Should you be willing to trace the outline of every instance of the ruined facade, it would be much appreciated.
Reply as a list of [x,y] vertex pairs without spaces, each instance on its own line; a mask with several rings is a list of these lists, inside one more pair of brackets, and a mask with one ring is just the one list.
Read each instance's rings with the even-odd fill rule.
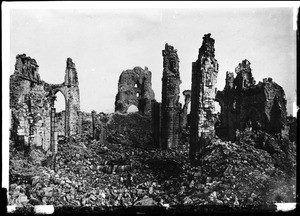
[[[41,80],[38,69],[40,68],[35,60],[23,54],[16,56],[16,61],[14,73],[10,78],[10,98],[11,120],[11,125],[10,130],[11,138],[17,146],[38,146],[42,147],[45,151],[50,150],[54,150],[53,146],[57,139],[58,133],[63,134],[63,128],[58,126],[58,119],[65,121],[64,134],[65,136],[79,134],[81,125],[80,116],[80,107],[78,81],[75,65],[69,57],[68,57],[66,71],[65,82],[61,84],[49,84]],[[66,105],[65,116],[56,116],[54,105],[55,99],[55,94],[60,90],[66,99]]]
[[162,51],[163,59],[163,66],[162,89],[161,117],[162,118],[161,129],[161,134],[162,148],[164,149],[171,148],[178,145],[180,129],[180,115],[181,105],[179,102],[180,87],[179,87],[181,83],[179,71],[179,59],[177,54],[177,50],[172,46],[165,44],[165,50]]
[[126,113],[128,109],[131,105],[135,105],[138,109],[140,114],[146,115],[151,113],[151,102],[155,97],[154,92],[152,89],[151,76],[152,78],[151,70],[150,72],[146,66],[144,70],[140,67],[136,67],[131,70],[127,70],[122,72],[119,78],[118,85],[118,92],[116,96],[115,105],[115,111],[117,112]]
[[[190,116],[191,120],[190,133],[190,150],[191,154],[194,154],[201,149],[201,139],[204,139],[209,136],[214,134],[214,125],[216,120],[215,113],[215,109],[214,102],[216,90],[215,85],[217,81],[218,69],[218,63],[215,57],[215,50],[214,46],[215,40],[211,38],[211,34],[205,34],[203,38],[203,43],[199,50],[199,53],[197,61],[192,63],[192,76],[191,99],[191,112]],[[194,155],[191,155],[191,158],[194,158]]]
[[247,127],[263,130],[271,134],[280,133],[286,129],[286,118],[287,114],[286,109],[286,103],[284,90],[270,78],[264,80],[256,85],[251,70],[250,63],[248,60],[244,60],[235,68],[236,78],[232,72],[226,72],[226,83],[223,91],[217,91],[216,99],[220,104],[221,108],[220,123],[217,129],[217,135],[226,139],[235,140],[236,130],[243,130]]

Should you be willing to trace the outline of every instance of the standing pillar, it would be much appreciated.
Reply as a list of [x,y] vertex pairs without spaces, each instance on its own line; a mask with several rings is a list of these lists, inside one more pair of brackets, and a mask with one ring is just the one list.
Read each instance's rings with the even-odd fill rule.
[[179,59],[177,54],[177,50],[172,46],[165,44],[165,50],[162,51],[163,59],[163,65],[162,90],[162,99],[161,110],[162,120],[161,127],[162,131],[161,132],[161,136],[162,148],[165,149],[171,148],[177,146],[179,141],[180,123],[180,111],[181,107],[179,103],[179,98],[180,90],[179,86],[181,83],[179,71]]
[[52,155],[52,168],[55,169],[56,160],[57,146],[57,124],[55,114],[56,116],[56,109],[52,107],[50,111],[50,144]]
[[216,90],[215,85],[217,81],[218,67],[218,63],[215,58],[214,39],[209,36],[212,34],[205,34],[203,38],[203,42],[201,47],[200,47],[197,61],[192,63],[192,72],[191,105],[191,116],[190,139],[190,157],[193,162],[197,158],[197,154],[203,148],[208,137],[214,134],[214,125],[215,121],[214,114],[215,109],[214,104]]
[[93,139],[96,139],[96,122],[95,124],[96,118],[96,111],[93,110],[91,113],[92,115],[92,135]]

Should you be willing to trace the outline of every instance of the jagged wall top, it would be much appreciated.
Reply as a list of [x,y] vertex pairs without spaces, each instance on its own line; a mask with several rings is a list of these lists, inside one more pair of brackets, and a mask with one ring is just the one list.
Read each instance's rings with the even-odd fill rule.
[[39,67],[35,59],[31,58],[25,54],[18,54],[16,57],[16,59],[14,75],[18,75],[28,79],[32,81],[36,81],[39,82],[40,80],[40,76],[38,70]]
[[200,57],[203,56],[208,57],[210,56],[215,57],[215,50],[214,45],[215,41],[212,37],[211,39],[211,33],[209,33],[204,35],[202,45],[199,49],[199,52],[198,59],[202,58]]
[[67,58],[66,65],[65,77],[65,81],[64,84],[68,86],[77,86],[79,85],[77,71],[76,72],[75,62],[74,64],[71,58]]
[[177,50],[172,46],[167,43],[165,45],[165,50],[162,50],[163,60],[164,76],[174,76],[179,77],[179,58],[177,54]]

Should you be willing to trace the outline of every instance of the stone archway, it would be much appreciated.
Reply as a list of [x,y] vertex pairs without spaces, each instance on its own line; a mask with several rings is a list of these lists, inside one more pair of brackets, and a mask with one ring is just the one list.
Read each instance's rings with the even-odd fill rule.
[[56,98],[56,99],[54,103],[54,107],[57,107],[56,101],[57,103],[58,94],[62,95],[64,102],[64,109],[62,111],[58,111],[57,108],[56,109],[55,119],[57,127],[56,129],[58,134],[58,136],[65,136],[67,135],[66,131],[68,130],[69,126],[67,123],[66,112],[67,108],[66,103],[67,105],[67,100],[65,94],[60,90],[59,90],[54,93]]

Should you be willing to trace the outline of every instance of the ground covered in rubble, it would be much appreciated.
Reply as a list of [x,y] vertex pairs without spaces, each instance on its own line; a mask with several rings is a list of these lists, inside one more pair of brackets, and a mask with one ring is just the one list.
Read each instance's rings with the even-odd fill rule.
[[182,138],[182,143],[175,149],[163,151],[151,147],[151,130],[149,118],[134,113],[129,115],[113,114],[107,115],[106,132],[106,139],[100,141],[92,140],[88,136],[72,137],[69,141],[59,140],[56,169],[52,171],[51,155],[46,155],[39,149],[33,149],[27,155],[11,146],[10,151],[10,172],[9,205],[28,206],[43,204],[52,204],[57,207],[62,206],[92,206],[104,209],[115,206],[158,206],[167,207],[187,205],[225,205],[238,207],[268,205],[277,202],[295,202],[296,196],[295,151],[295,144],[283,138],[272,136],[260,131],[254,131],[248,130],[240,134],[236,142],[229,142],[214,138],[209,141],[204,148],[198,167],[191,168],[188,157],[189,146],[186,138]]

